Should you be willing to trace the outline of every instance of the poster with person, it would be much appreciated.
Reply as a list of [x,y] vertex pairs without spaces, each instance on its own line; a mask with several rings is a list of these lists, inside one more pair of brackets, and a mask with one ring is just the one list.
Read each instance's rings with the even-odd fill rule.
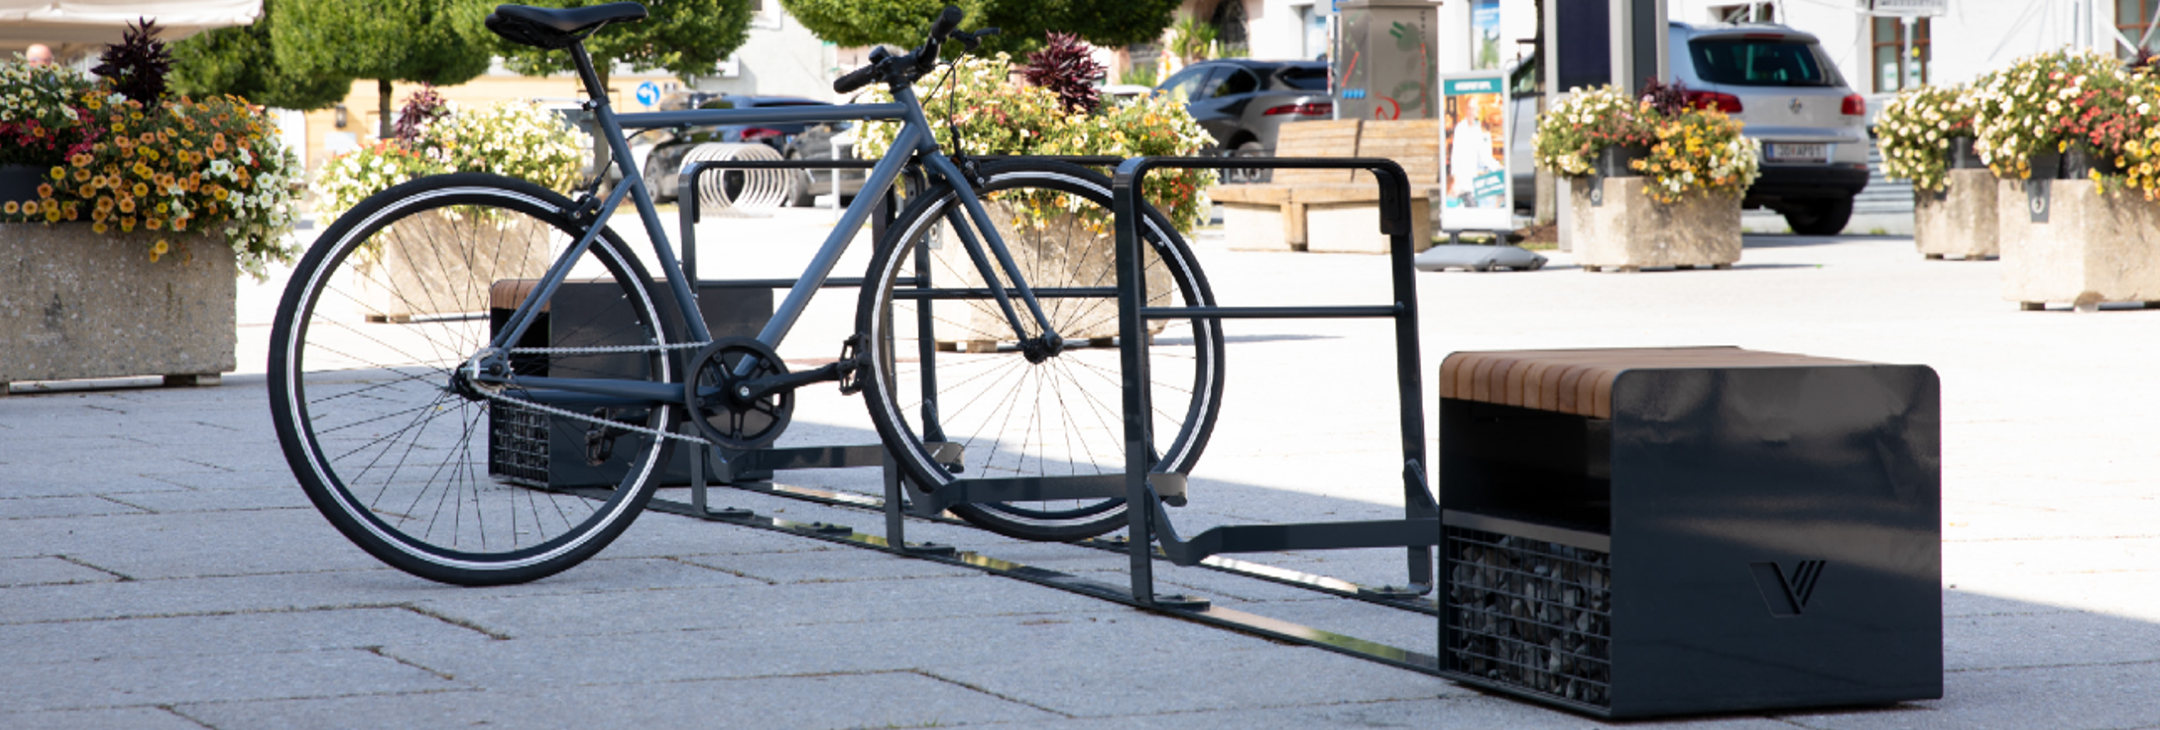
[[1446,230],[1512,230],[1512,201],[1508,177],[1505,116],[1508,111],[1504,73],[1494,71],[1443,75],[1443,124],[1444,200],[1441,226]]

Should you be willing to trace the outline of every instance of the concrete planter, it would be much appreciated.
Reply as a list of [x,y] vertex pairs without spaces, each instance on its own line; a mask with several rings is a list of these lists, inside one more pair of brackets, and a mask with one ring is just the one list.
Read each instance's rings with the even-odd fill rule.
[[555,237],[553,229],[525,216],[502,222],[472,215],[453,217],[438,210],[409,218],[378,234],[377,259],[363,269],[367,275],[356,285],[367,320],[403,322],[416,318],[487,311],[491,282],[508,279],[538,279],[552,262],[551,239]]
[[2160,305],[2160,205],[2133,191],[2101,192],[2091,180],[2050,180],[2029,184],[2025,181],[2005,180],[1997,182],[1997,222],[2003,267],[2002,292],[2005,299],[2018,302],[2024,310],[2039,310],[2051,303],[2068,303],[2080,311],[2094,311],[2104,302],[2144,302],[2148,308]]
[[1928,259],[1961,258],[1965,260],[1979,260],[1999,256],[1996,177],[1987,169],[1952,169],[1947,171],[1947,185],[1944,191],[1914,190],[1916,249]]
[[0,395],[8,382],[157,375],[164,375],[169,385],[215,384],[221,373],[235,371],[235,254],[222,239],[205,234],[163,236],[175,246],[172,253],[153,264],[146,248],[155,239],[142,234],[96,234],[85,222],[48,226],[40,224],[0,224]]
[[[1113,233],[1108,220],[1100,222],[1099,231],[1072,215],[1057,215],[1039,226],[1015,219],[1007,206],[991,205],[986,207],[996,228],[1007,233],[1006,245],[1032,288],[1115,286]],[[985,351],[1009,340],[983,340],[990,332],[1011,336],[1011,327],[992,299],[939,304],[935,338],[943,348]],[[1078,306],[1084,317],[1061,311],[1059,300],[1042,300],[1044,309],[1059,326],[1059,334],[1068,340],[1109,340],[1118,334],[1117,309],[1088,300],[1064,300],[1068,307]],[[947,227],[941,227],[932,253],[937,286],[983,286],[983,280],[958,237]],[[1167,271],[1158,262],[1153,250],[1147,251],[1147,291],[1160,292],[1175,286]],[[1149,321],[1150,334],[1162,331],[1165,321]],[[1029,316],[1016,298],[1013,303],[1024,319]]]
[[1568,222],[1575,260],[1587,271],[1615,270],[1630,271],[1653,267],[1693,268],[1697,267],[1730,268],[1741,255],[1740,202],[1738,195],[1690,196],[1675,204],[1662,204],[1643,194],[1646,177],[1569,178],[1571,208]]

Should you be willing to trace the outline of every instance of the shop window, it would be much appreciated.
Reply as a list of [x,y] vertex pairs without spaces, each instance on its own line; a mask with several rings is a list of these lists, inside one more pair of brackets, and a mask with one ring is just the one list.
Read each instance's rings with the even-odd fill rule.
[[2132,43],[2147,49],[2160,51],[2160,34],[2151,33],[2156,15],[2160,15],[2160,0],[2115,0],[2115,28]]
[[1914,32],[1911,47],[1912,57],[1904,56],[1904,34],[1906,27],[1901,17],[1875,17],[1870,19],[1872,30],[1871,50],[1873,87],[1874,93],[1888,93],[1927,84],[1930,54],[1930,18],[1918,18],[1912,27]]
[[1739,24],[1740,23],[1772,23],[1777,22],[1774,2],[1753,2],[1746,3],[1711,6],[1710,11],[1714,22]]

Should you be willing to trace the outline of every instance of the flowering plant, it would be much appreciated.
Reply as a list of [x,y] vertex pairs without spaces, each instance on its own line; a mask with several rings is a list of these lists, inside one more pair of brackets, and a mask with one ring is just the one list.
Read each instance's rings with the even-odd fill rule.
[[1946,186],[1947,154],[1954,139],[1974,137],[1974,115],[1976,108],[1970,90],[1963,86],[1923,86],[1903,91],[1881,111],[1874,126],[1884,162],[1884,172],[1887,178],[1911,180],[1916,188],[1924,190],[1942,190]]
[[[2029,179],[2033,155],[2066,151],[2071,141],[2088,136],[2100,115],[2084,116],[2082,107],[2104,96],[2114,98],[2128,80],[2119,60],[2096,52],[2060,50],[2022,58],[2003,70],[1985,74],[1975,82],[1975,149],[1999,178]],[[2119,101],[2127,107],[2130,94],[2122,93]]]
[[1647,104],[1629,97],[1617,87],[1607,85],[1589,89],[1578,89],[1539,116],[1533,142],[1535,163],[1564,176],[1584,176],[1590,174],[1601,151],[1608,147],[1649,146],[1656,142],[1656,114]]
[[1645,186],[1645,193],[1659,202],[1674,203],[1696,191],[1706,195],[1740,194],[1751,185],[1759,174],[1760,142],[1742,135],[1742,125],[1717,109],[1695,108],[1666,118],[1657,126],[1657,141],[1647,158],[1631,161],[1631,168],[1649,175],[1651,184]]
[[100,86],[83,90],[69,102],[81,125],[64,158],[55,162],[38,188],[38,200],[0,202],[0,220],[53,223],[88,220],[96,233],[142,231],[153,262],[172,251],[173,244],[163,233],[211,232],[221,234],[236,253],[238,266],[258,279],[265,279],[267,262],[289,260],[297,249],[282,240],[294,222],[296,198],[292,185],[299,167],[297,158],[283,147],[263,112],[232,96],[197,101],[185,98],[146,104]]
[[41,168],[55,164],[83,151],[88,143],[83,136],[83,123],[90,113],[78,105],[82,95],[94,86],[93,82],[71,68],[48,64],[33,65],[19,60],[0,63],[0,164],[23,164]]
[[[923,95],[923,106],[939,141],[948,141],[956,129],[963,149],[950,151],[994,155],[1097,155],[1117,157],[1195,155],[1213,140],[1192,118],[1181,99],[1169,97],[1135,99],[1118,104],[1104,104],[1093,113],[1069,113],[1054,92],[1039,86],[1013,83],[1010,56],[1000,53],[993,56],[964,58],[954,65],[951,85],[934,87]],[[1152,173],[1145,188],[1147,201],[1186,234],[1203,222],[1208,207],[1202,195],[1215,179],[1210,170],[1180,169]],[[898,123],[866,123],[858,133],[858,147],[865,157],[882,156],[898,132]],[[1071,211],[1088,210],[1074,199],[1047,208]],[[881,89],[871,92],[882,101],[890,101],[889,93]]]
[[316,197],[314,205],[321,220],[331,220],[369,196],[405,181],[427,175],[451,172],[447,164],[392,141],[379,140],[330,159],[318,169],[311,187]]
[[1597,155],[1608,146],[1640,146],[1649,148],[1648,157],[1631,161],[1629,167],[1650,177],[1645,194],[1660,202],[1673,203],[1690,194],[1736,194],[1745,190],[1757,178],[1761,153],[1758,141],[1742,135],[1742,125],[1718,109],[1698,107],[1687,101],[1687,92],[1681,85],[1650,86],[1644,99],[1631,99],[1611,85],[1579,90],[1540,116],[1534,143],[1534,161],[1565,176],[1589,175]]
[[533,103],[505,102],[474,110],[451,108],[448,114],[428,120],[409,143],[389,139],[334,158],[319,168],[314,182],[318,217],[332,219],[365,198],[397,184],[425,175],[464,171],[486,172],[527,180],[555,190],[567,190],[577,183],[589,145],[584,135]]

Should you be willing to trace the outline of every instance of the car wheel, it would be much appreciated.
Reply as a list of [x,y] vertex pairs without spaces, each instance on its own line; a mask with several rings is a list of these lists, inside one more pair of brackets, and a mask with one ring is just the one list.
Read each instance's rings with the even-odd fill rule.
[[[810,207],[814,205],[815,197],[811,188],[813,183],[809,170],[805,169],[789,170],[789,190],[787,194],[787,206],[792,207]],[[801,159],[799,153],[789,152],[785,158],[790,161],[797,161]]]
[[1853,198],[1837,198],[1802,202],[1781,211],[1793,231],[1798,234],[1824,236],[1837,234],[1843,231],[1850,219],[1853,209]]
[[657,165],[657,160],[649,158],[647,168],[643,174],[644,180],[650,197],[655,205],[663,204],[674,201],[676,197],[673,185],[662,185],[661,169]]
[[[1271,179],[1272,169],[1230,169],[1222,171],[1223,182],[1232,184],[1265,183]],[[1271,156],[1268,151],[1256,140],[1247,140],[1230,151],[1229,156],[1242,158],[1263,157]]]

